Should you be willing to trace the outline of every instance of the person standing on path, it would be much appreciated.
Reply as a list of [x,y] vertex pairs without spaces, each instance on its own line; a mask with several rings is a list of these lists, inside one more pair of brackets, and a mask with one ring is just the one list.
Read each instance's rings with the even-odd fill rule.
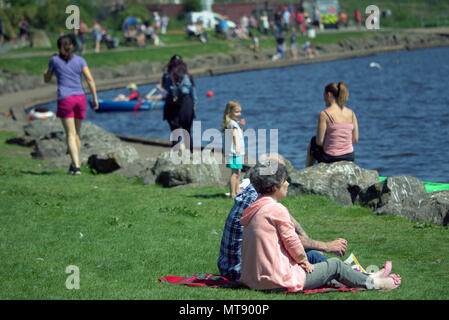
[[47,84],[56,73],[58,88],[57,117],[61,119],[66,135],[69,152],[72,159],[68,174],[81,174],[80,167],[80,151],[81,145],[80,136],[81,122],[85,118],[86,106],[86,98],[81,80],[82,74],[86,78],[93,100],[93,106],[94,110],[98,109],[98,101],[95,83],[85,60],[80,56],[73,54],[73,43],[70,36],[66,35],[59,38],[57,43],[60,54],[56,54],[51,57],[48,68],[44,74],[44,80]]

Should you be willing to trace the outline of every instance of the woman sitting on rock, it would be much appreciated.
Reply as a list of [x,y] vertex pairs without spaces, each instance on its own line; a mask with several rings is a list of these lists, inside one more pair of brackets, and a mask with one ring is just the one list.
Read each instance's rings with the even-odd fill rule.
[[306,167],[311,166],[316,162],[321,162],[330,163],[340,161],[354,161],[355,158],[353,144],[358,142],[358,136],[359,136],[357,119],[354,111],[346,107],[345,104],[348,99],[348,89],[343,82],[331,83],[326,86],[324,92],[324,98],[327,109],[320,112],[317,131],[317,135],[312,138],[308,146],[306,162]]
[[288,174],[286,167],[275,160],[269,159],[256,165],[250,176],[251,183],[261,196],[243,212],[240,222],[243,227],[241,274],[240,282],[254,290],[286,289],[290,292],[295,292],[340,284],[350,288],[360,288],[390,290],[395,289],[401,284],[401,276],[390,273],[392,264],[388,261],[381,270],[376,273],[368,275],[354,270],[337,258],[332,258],[314,265],[309,263],[301,241],[295,233],[295,227],[286,208],[277,201],[286,197],[289,184],[287,180]]

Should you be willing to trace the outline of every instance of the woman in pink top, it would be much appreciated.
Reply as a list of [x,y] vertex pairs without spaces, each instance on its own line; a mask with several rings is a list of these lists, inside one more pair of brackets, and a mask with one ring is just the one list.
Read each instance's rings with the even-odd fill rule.
[[357,272],[337,258],[332,258],[314,265],[309,263],[302,244],[295,232],[295,228],[288,211],[278,200],[286,197],[289,184],[287,180],[287,168],[274,160],[270,159],[256,165],[250,177],[251,182],[256,190],[261,196],[249,207],[244,211],[240,222],[244,227],[242,244],[241,283],[254,290],[286,289],[290,292],[295,292],[334,285],[336,281],[347,287],[357,287],[371,289],[391,290],[396,288],[402,283],[399,275],[389,274],[391,270],[391,262],[387,262],[379,272],[369,275]]
[[355,113],[344,105],[348,99],[348,89],[343,82],[331,83],[326,86],[324,92],[324,98],[327,109],[320,112],[317,131],[317,135],[312,138],[308,147],[306,162],[306,167],[311,166],[316,162],[321,162],[330,163],[340,161],[354,161],[355,158],[353,144],[358,142],[358,125]]

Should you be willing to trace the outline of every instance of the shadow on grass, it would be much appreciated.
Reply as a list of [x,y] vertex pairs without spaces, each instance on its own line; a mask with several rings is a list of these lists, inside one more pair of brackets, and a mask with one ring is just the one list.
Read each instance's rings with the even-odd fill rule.
[[47,172],[49,171],[38,172],[22,170],[20,170],[21,175],[22,174],[35,175],[43,175],[41,176],[48,175],[53,175],[56,173],[54,172]]
[[195,198],[208,199],[225,198],[230,198],[224,194],[226,193],[217,193],[215,194],[201,194],[186,196],[189,197]]

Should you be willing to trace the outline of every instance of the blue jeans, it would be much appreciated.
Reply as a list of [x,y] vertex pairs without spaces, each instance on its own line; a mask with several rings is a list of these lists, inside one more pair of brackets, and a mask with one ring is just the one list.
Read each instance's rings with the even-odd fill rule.
[[316,264],[327,260],[328,258],[323,255],[317,251],[315,250],[307,249],[309,250],[305,250],[308,260],[310,264]]

